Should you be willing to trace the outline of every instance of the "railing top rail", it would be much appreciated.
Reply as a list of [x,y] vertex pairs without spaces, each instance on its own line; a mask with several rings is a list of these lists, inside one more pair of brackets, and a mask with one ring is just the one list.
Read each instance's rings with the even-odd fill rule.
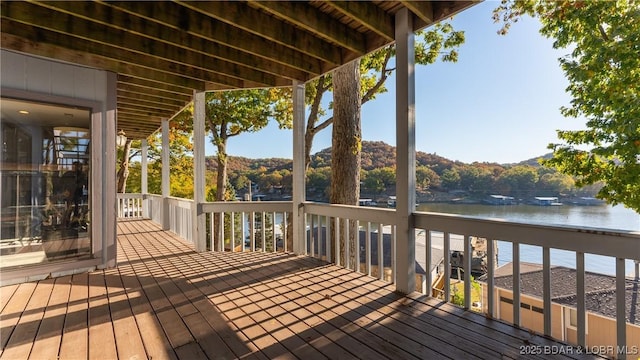
[[200,203],[202,212],[281,212],[291,212],[293,208],[293,203],[290,201],[244,201],[224,202],[218,201],[216,202],[210,202]]
[[320,203],[304,202],[305,212],[311,213],[317,215],[358,220],[391,225],[396,225],[396,215],[395,210],[391,209],[378,208],[335,204],[322,204]]
[[450,214],[415,212],[415,226],[422,229],[483,237],[491,239],[508,241],[557,249],[602,255],[635,260],[640,260],[640,232],[586,227],[521,223],[500,219],[490,219]]
[[143,194],[137,193],[117,193],[117,199],[139,199],[143,198]]

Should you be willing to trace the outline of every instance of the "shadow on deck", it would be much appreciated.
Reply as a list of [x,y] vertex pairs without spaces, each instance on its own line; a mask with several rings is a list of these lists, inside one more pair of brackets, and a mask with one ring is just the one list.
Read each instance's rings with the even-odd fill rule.
[[[221,358],[381,359],[482,358],[486,359],[517,358],[550,358],[546,355],[527,355],[523,350],[536,345],[567,349],[563,345],[510,326],[416,294],[405,297],[394,293],[392,285],[308,257],[268,253],[198,253],[172,233],[164,232],[153,222],[137,220],[118,223],[118,268],[0,288],[2,359],[30,358],[34,359],[53,358],[137,358],[170,359]],[[586,358],[569,353],[568,358]]]

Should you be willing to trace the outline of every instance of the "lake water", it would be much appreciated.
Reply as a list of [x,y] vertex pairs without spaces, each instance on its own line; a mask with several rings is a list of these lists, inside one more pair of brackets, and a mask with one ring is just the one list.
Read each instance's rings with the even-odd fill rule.
[[[565,225],[636,231],[640,231],[640,215],[633,211],[622,206],[545,206],[521,205],[501,206],[428,203],[430,204],[420,204],[417,209],[423,211],[447,213],[492,218],[499,218],[518,222],[553,225]],[[586,270],[606,274],[615,274],[615,258],[586,254],[585,259]],[[575,253],[566,251],[551,249],[551,264],[575,268]],[[526,245],[520,245],[521,262],[542,263],[542,248]],[[498,266],[502,265],[512,260],[511,243],[503,242],[498,242]],[[626,261],[626,273],[631,275],[635,269],[632,261]]]

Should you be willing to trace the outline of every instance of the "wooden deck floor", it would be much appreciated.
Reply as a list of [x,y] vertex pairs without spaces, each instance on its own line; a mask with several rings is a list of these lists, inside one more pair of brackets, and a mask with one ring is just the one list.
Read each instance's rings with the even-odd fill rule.
[[173,234],[162,231],[150,221],[129,221],[118,224],[118,268],[0,288],[1,324],[1,359],[117,359],[246,359],[288,358],[311,359],[329,358],[334,359],[416,359],[451,358],[456,359],[551,358],[547,355],[531,356],[521,354],[521,347],[529,345],[560,345],[515,328],[418,295],[403,297],[394,293],[391,285],[310,258],[279,254],[243,253],[197,253]]

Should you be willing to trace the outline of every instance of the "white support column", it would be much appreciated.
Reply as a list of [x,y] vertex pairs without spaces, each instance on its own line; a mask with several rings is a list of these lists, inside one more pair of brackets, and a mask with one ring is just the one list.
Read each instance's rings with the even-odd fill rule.
[[142,216],[147,219],[150,218],[149,213],[148,199],[145,198],[148,193],[148,143],[146,139],[142,139],[141,142],[141,192],[143,196],[142,203]]
[[[98,179],[105,179],[100,186],[94,186],[91,191],[98,194],[92,195],[92,199],[97,200],[94,204],[102,204],[102,214],[98,213],[98,223],[102,223],[103,230],[102,239],[93,237],[92,242],[102,241],[102,251],[103,266],[107,268],[117,267],[117,240],[116,191],[116,150],[115,146],[117,115],[117,77],[116,73],[108,72],[107,77],[107,98],[103,115],[96,114],[92,116],[92,128],[97,129],[102,123],[102,137],[104,141],[101,151],[104,156],[92,157],[91,167],[101,166],[102,173],[91,170],[92,173],[98,175]],[[100,180],[92,180],[92,184],[99,184]]]
[[194,200],[192,207],[193,240],[197,251],[201,252],[206,251],[206,227],[205,214],[198,210],[205,199],[205,104],[205,92],[194,92],[194,117],[193,126],[194,136],[193,140],[194,150]]
[[305,152],[304,134],[305,130],[305,84],[294,80],[293,85],[293,161],[293,192],[292,196],[293,204],[292,214],[293,234],[293,252],[296,254],[304,254],[306,242],[305,240],[304,211],[303,204],[305,200],[305,160],[304,156]]
[[412,293],[415,289],[415,231],[413,223],[413,213],[415,209],[415,75],[414,71],[415,61],[415,50],[412,15],[405,7],[395,15],[396,63],[396,143],[397,147],[396,160],[396,189],[397,203],[396,210],[397,232],[397,245],[396,258],[397,278],[396,289],[402,293]]
[[162,211],[162,230],[169,230],[170,226],[169,201],[168,197],[170,196],[170,181],[169,136],[169,119],[162,119],[161,123],[162,135],[162,149],[161,156],[162,162],[161,185],[163,202]]

